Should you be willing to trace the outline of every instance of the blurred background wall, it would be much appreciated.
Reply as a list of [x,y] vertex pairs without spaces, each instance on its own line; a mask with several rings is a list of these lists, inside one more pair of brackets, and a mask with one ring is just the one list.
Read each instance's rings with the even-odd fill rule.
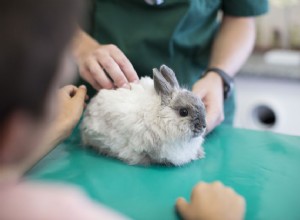
[[236,127],[260,130],[268,130],[281,133],[293,135],[300,135],[300,0],[270,0],[270,11],[267,15],[257,18],[257,39],[255,49],[251,57],[241,70],[236,78],[237,96],[237,110],[234,124]]

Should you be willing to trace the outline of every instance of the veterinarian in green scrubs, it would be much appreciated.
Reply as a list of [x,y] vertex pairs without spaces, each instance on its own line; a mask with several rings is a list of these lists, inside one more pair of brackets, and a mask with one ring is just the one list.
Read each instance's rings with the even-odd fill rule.
[[181,85],[187,85],[204,101],[207,111],[207,126],[209,131],[222,122],[232,123],[234,111],[234,96],[232,92],[232,78],[250,54],[255,40],[255,25],[253,17],[265,13],[268,8],[268,0],[91,0],[89,17],[90,25],[86,31],[79,30],[74,43],[74,54],[77,60],[81,76],[97,90],[103,88],[110,89],[114,87],[129,87],[128,83],[138,80],[138,76],[152,75],[152,68],[165,64],[174,70]]

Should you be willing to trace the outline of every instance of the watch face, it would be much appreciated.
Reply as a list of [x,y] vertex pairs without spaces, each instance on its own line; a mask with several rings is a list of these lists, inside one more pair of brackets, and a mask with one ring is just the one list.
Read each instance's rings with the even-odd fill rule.
[[164,0],[144,0],[147,4],[152,5],[160,5],[164,3]]

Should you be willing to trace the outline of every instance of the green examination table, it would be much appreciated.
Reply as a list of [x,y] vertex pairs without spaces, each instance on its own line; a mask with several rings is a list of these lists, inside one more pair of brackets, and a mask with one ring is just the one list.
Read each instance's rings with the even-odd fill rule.
[[36,179],[51,182],[61,182],[73,184],[82,188],[91,198],[108,206],[133,219],[144,220],[166,220],[179,219],[174,208],[176,198],[182,196],[188,199],[194,185],[200,181],[210,182],[218,180],[231,187],[246,198],[247,204],[246,219],[253,220],[300,220],[300,137],[295,137],[263,132],[236,129],[225,126],[221,126],[208,136],[204,144],[206,152],[206,158],[181,167],[174,167],[152,166],[147,167],[135,166],[130,166],[120,161],[95,154],[92,150],[84,149],[80,146],[80,137],[78,127],[69,139],[61,144],[34,167],[26,177],[30,179]]

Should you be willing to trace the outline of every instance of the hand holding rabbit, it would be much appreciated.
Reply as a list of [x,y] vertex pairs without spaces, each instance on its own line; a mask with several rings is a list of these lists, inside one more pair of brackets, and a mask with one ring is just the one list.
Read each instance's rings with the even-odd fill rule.
[[193,91],[198,97],[202,99],[205,105],[207,112],[207,118],[206,116],[207,124],[207,132],[211,131],[217,126],[223,122],[225,116],[224,115],[224,106],[223,83],[221,77],[217,74],[213,72],[211,72],[208,74],[203,78],[199,80],[195,83],[193,87]]

